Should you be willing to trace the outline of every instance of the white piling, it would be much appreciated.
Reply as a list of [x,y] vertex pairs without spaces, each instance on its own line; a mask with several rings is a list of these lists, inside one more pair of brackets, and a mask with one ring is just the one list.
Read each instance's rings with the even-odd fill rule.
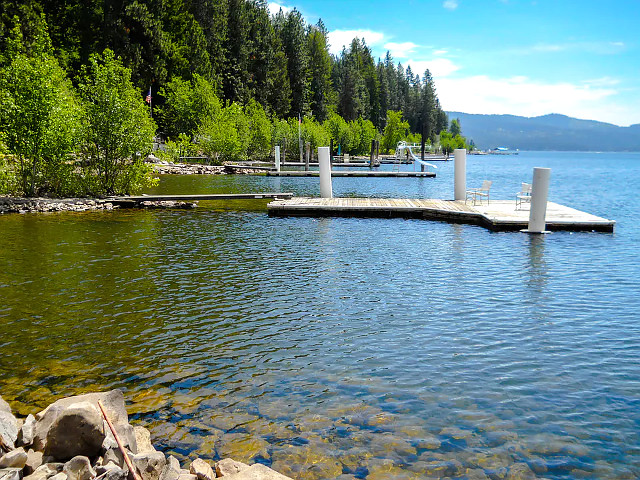
[[330,151],[329,147],[318,147],[319,174],[320,184],[320,194],[321,198],[333,198],[332,191],[331,166],[330,157]]
[[275,148],[275,167],[277,172],[280,172],[281,167],[280,166],[280,146],[276,145]]
[[545,230],[546,224],[546,215],[547,203],[551,169],[545,168],[535,167],[533,173],[533,177],[528,228],[525,232],[530,233],[549,233]]
[[466,149],[454,149],[454,200],[460,200],[464,201],[466,198]]

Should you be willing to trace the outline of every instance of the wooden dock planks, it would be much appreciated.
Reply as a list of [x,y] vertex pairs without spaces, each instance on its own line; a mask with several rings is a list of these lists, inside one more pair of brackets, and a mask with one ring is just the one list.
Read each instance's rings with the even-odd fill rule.
[[[511,231],[525,229],[528,223],[529,210],[515,210],[515,201],[492,201],[488,204],[474,206],[461,201],[434,199],[328,198],[295,197],[291,199],[275,201],[268,204],[269,214],[275,216],[322,216],[402,218],[417,218],[478,225],[497,231]],[[610,220],[548,201],[546,223],[548,230],[590,231],[613,232],[615,221]]]
[[[433,172],[414,172],[408,171],[404,172],[382,171],[354,171],[332,170],[331,175],[333,177],[376,177],[417,178],[433,178],[437,175]],[[286,177],[319,177],[319,171],[282,171],[278,172],[274,171],[267,171],[265,176]]]

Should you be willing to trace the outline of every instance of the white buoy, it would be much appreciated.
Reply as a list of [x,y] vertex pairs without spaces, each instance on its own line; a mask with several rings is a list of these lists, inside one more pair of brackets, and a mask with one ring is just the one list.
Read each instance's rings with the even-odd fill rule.
[[535,167],[533,173],[533,177],[530,206],[530,213],[528,227],[524,232],[531,233],[549,233],[545,230],[546,224],[546,215],[547,203],[551,169],[547,168]]
[[277,172],[280,172],[280,146],[276,145],[275,148],[275,167]]
[[466,149],[454,149],[454,200],[460,200],[464,201],[466,198]]
[[319,174],[320,184],[320,194],[321,198],[333,198],[332,191],[331,166],[330,159],[330,151],[329,147],[318,147]]

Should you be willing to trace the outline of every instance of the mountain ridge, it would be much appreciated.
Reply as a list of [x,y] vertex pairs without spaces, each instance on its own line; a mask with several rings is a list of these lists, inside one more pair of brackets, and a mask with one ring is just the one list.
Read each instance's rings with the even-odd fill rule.
[[460,119],[462,133],[469,140],[473,140],[477,148],[484,150],[501,146],[506,146],[512,149],[529,150],[592,151],[640,151],[640,123],[624,127],[594,120],[585,120],[554,113],[535,117],[527,117],[505,114],[470,114],[462,112],[447,112],[449,119]]

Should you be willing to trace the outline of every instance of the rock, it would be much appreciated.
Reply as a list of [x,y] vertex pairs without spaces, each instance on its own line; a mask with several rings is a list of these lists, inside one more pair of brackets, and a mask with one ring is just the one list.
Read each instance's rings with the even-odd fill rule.
[[[109,448],[103,456],[103,464],[107,464],[107,463],[111,462],[120,468],[125,469],[125,463],[124,458],[119,448]],[[130,458],[134,455],[128,450],[126,450]]]
[[90,457],[95,457],[99,452],[105,439],[105,435],[102,416],[95,406],[86,401],[69,405],[60,412],[47,430],[43,453],[52,456],[57,460],[67,460],[79,455]]
[[177,480],[181,474],[181,470],[179,462],[175,457],[171,456],[167,459],[165,466],[162,471],[160,478],[160,480]]
[[261,464],[255,464],[235,474],[230,475],[224,479],[226,480],[291,480],[290,477],[285,476]]
[[35,451],[31,448],[27,453],[27,458],[26,463],[24,469],[25,474],[29,475],[35,471],[39,467],[43,464],[43,453]]
[[197,480],[197,478],[195,475],[189,474],[180,474],[177,478],[177,480]]
[[205,461],[197,457],[191,464],[189,470],[191,475],[196,475],[198,480],[212,480],[216,478],[213,468]]
[[510,466],[506,478],[508,480],[533,480],[537,477],[534,473],[526,463],[516,463]]
[[216,468],[215,466],[217,476],[221,477],[238,473],[250,467],[248,465],[242,462],[238,462],[230,458],[226,458],[216,463]]
[[47,463],[40,466],[30,475],[23,478],[30,480],[47,480],[61,472],[65,464],[59,463]]
[[23,446],[29,446],[33,443],[35,432],[35,428],[36,422],[35,417],[30,413],[25,420],[20,430],[18,435],[17,444]]
[[131,458],[132,463],[142,478],[142,480],[159,480],[159,479],[166,464],[166,459],[163,453],[155,451],[151,452],[133,455]]
[[69,480],[90,480],[96,476],[96,473],[91,466],[90,460],[85,456],[76,456],[64,464],[63,471],[67,476]]
[[5,469],[0,469],[0,480],[21,480],[22,478],[22,469],[16,468],[7,468]]
[[[88,402],[93,405],[102,419],[102,415],[97,404],[98,400],[102,402],[109,417],[125,447],[129,448],[132,452],[136,452],[135,433],[133,428],[129,423],[123,393],[119,390],[113,390],[108,392],[92,393],[65,398],[58,400],[36,415],[36,426],[33,444],[35,450],[44,450],[48,431],[56,419],[69,407],[77,403]],[[117,444],[105,421],[103,421],[103,429],[105,437],[102,447],[103,449],[116,448]]]
[[140,426],[134,427],[134,432],[136,441],[137,449],[136,454],[152,452],[156,451],[151,442],[150,438],[150,434],[149,430],[144,427]]
[[67,474],[61,472],[51,477],[50,476],[50,480],[67,480],[68,478]]
[[18,434],[18,422],[9,409],[8,412],[4,406],[5,410],[0,410],[0,446],[5,445],[9,449],[14,449]]
[[0,468],[16,468],[23,469],[26,463],[27,459],[27,454],[24,449],[21,447],[10,451],[1,457],[0,458]]
[[9,412],[7,413],[12,413],[12,410],[10,405],[0,396],[0,411]]

